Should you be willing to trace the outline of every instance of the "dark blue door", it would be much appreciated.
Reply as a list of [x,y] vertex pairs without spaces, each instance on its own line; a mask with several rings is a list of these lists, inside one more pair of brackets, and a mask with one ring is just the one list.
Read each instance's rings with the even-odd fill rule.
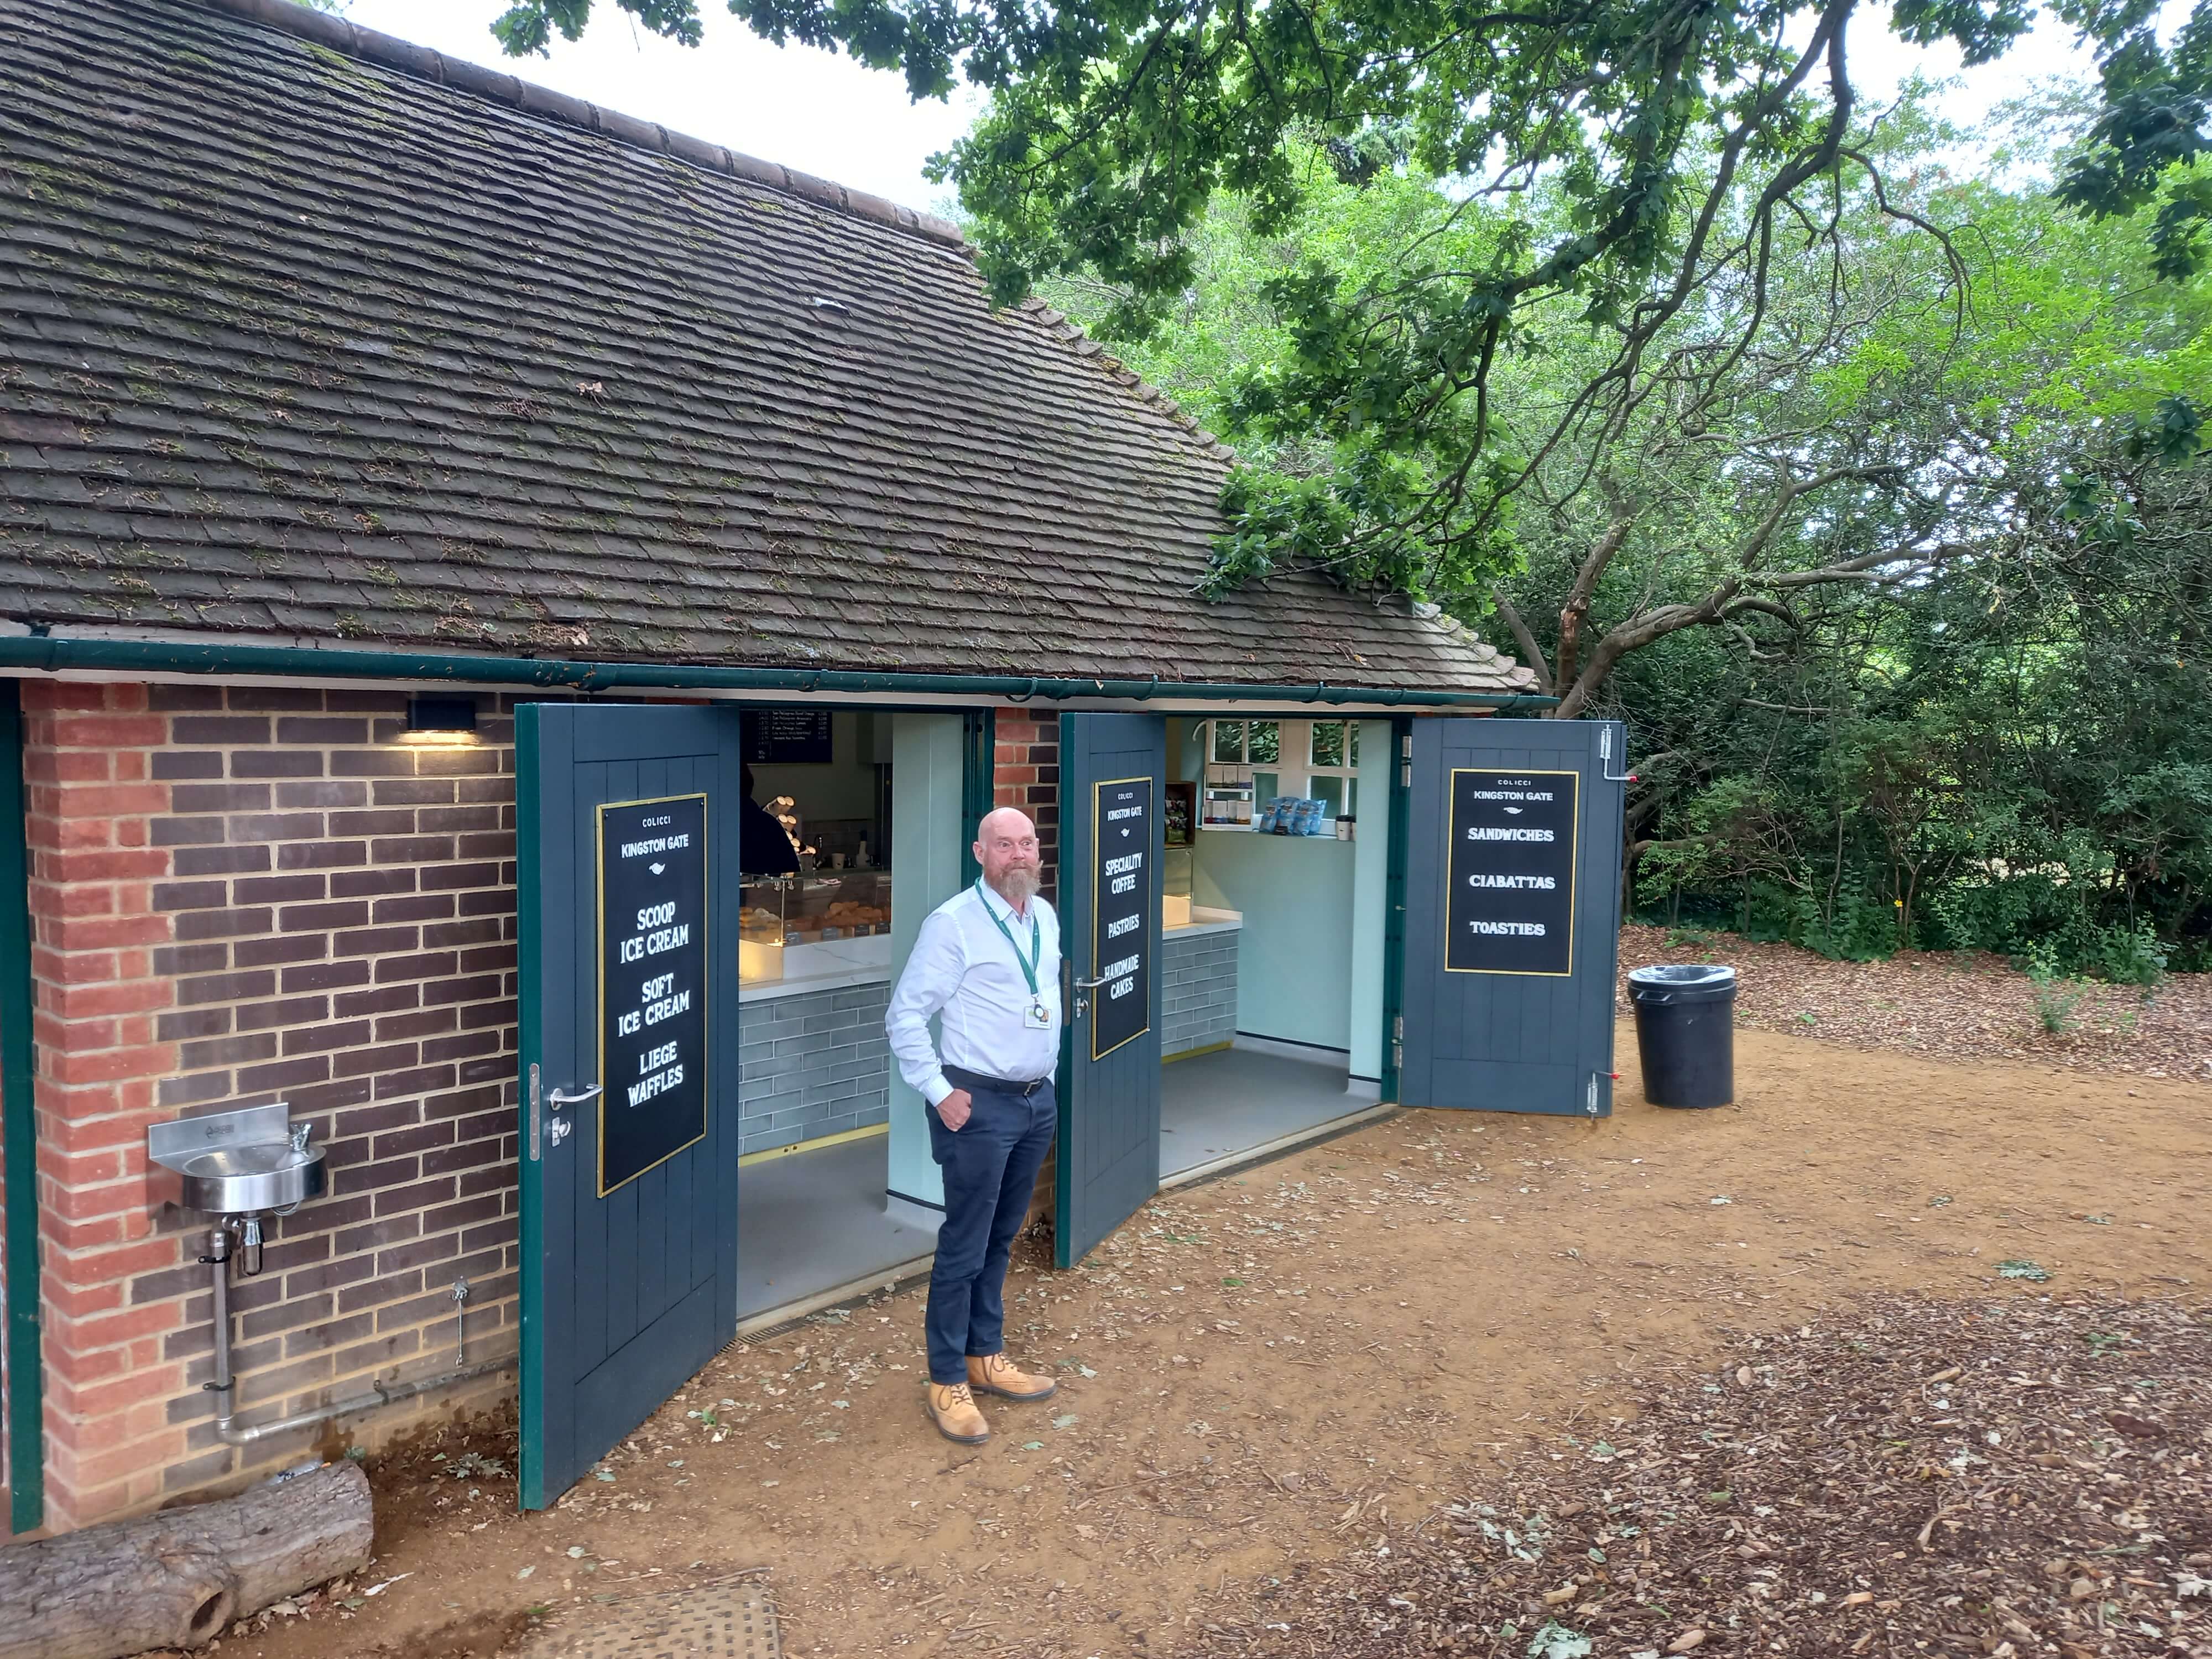
[[1621,727],[1610,722],[1453,718],[1414,720],[1404,763],[1409,787],[1400,1102],[1407,1105],[1598,1116],[1610,1114],[1624,789],[1610,756],[1625,752]]
[[1160,804],[1164,784],[1165,723],[1158,715],[1068,713],[1060,720],[1059,891],[1067,1017],[1058,1082],[1059,1125],[1055,1170],[1055,1260],[1060,1267],[1071,1267],[1151,1198],[1158,1190],[1160,1125]]
[[520,1002],[521,1504],[547,1507],[735,1336],[739,887],[736,808],[740,798],[741,750],[735,709],[543,703],[518,709],[518,865]]

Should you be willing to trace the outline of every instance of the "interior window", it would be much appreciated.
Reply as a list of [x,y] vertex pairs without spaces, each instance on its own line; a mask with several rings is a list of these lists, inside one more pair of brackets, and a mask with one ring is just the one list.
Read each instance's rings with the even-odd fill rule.
[[1218,720],[1213,723],[1212,760],[1222,763],[1237,763],[1244,761],[1245,722],[1240,720]]
[[1275,764],[1280,761],[1280,726],[1279,722],[1269,720],[1250,722],[1249,736],[1249,759],[1255,764]]

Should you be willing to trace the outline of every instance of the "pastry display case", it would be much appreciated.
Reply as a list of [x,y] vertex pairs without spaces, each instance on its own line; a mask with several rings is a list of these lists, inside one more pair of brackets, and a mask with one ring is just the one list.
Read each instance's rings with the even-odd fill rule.
[[740,921],[740,981],[747,984],[781,981],[787,973],[787,951],[798,947],[890,933],[891,912],[891,873],[885,870],[845,870],[748,879],[742,887]]
[[1189,926],[1192,921],[1192,890],[1195,852],[1189,847],[1170,846],[1164,850],[1162,872],[1162,924],[1164,932]]

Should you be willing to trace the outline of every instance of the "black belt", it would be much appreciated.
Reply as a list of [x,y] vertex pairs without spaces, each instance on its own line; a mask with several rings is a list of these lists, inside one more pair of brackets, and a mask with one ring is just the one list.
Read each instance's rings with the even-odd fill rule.
[[1050,1085],[1053,1079],[1049,1075],[1028,1081],[1018,1081],[997,1079],[948,1064],[942,1067],[945,1075],[957,1086],[972,1093],[980,1091],[1010,1095],[1022,1098],[1030,1097],[1038,1091]]

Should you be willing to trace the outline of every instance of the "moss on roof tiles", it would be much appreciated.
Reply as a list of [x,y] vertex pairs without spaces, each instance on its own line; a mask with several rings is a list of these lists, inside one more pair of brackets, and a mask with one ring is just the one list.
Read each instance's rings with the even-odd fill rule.
[[[346,25],[309,20],[293,33],[177,0],[19,0],[0,78],[0,120],[42,133],[33,186],[0,199],[0,266],[24,272],[40,301],[0,316],[18,396],[34,389],[70,435],[34,453],[0,452],[11,568],[6,602],[49,620],[118,617],[419,646],[489,636],[535,648],[710,660],[1005,669],[1011,622],[1025,670],[1078,676],[1157,662],[1165,677],[1239,678],[1256,662],[1283,680],[1343,682],[1348,661],[1374,663],[1370,683],[1481,689],[1522,677],[1421,620],[1296,578],[1211,607],[1191,592],[1206,566],[1224,453],[1092,343],[1041,307],[992,313],[973,268],[944,239],[798,195],[654,152],[404,73]],[[824,293],[849,304],[831,327],[811,307]]]

